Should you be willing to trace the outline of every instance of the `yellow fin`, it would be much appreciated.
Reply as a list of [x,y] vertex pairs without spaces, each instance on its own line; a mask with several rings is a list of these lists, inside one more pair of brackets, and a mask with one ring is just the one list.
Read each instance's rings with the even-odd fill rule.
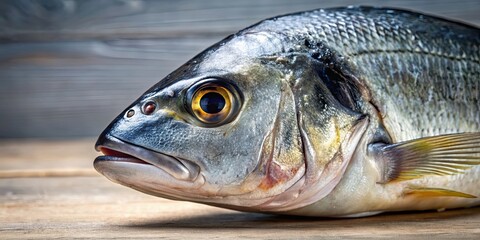
[[404,191],[404,195],[413,195],[421,197],[451,197],[472,198],[477,198],[476,196],[469,194],[451,190],[440,188],[430,188],[422,187],[410,186]]
[[394,144],[390,145],[377,143],[369,146],[369,150],[374,156],[382,171],[382,176],[379,182],[384,183],[395,180],[399,181],[408,180],[419,178],[429,175],[449,175],[462,173],[466,170],[476,165],[480,165],[480,133],[461,133],[457,134],[453,134],[422,138]]

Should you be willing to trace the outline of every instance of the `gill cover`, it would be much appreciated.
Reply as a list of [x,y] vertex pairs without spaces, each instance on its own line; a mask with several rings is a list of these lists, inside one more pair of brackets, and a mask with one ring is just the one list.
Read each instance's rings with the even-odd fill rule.
[[[354,105],[348,105],[356,96],[352,96],[345,76],[340,75],[342,63],[336,60],[333,55],[323,56],[333,63],[328,66],[314,57],[310,54],[301,53],[287,55],[273,58],[276,65],[283,69],[288,69],[289,87],[295,106],[296,117],[305,167],[305,174],[301,179],[285,191],[259,207],[263,210],[285,212],[306,206],[320,200],[329,194],[342,178],[356,148],[368,125],[368,119],[352,109]],[[337,99],[341,95],[345,98]],[[331,83],[336,82],[337,86]]]

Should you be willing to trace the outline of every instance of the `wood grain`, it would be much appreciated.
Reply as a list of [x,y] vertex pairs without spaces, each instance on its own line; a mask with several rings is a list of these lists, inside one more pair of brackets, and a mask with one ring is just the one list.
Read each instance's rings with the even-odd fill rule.
[[20,176],[0,179],[0,239],[52,239],[56,238],[143,239],[220,239],[231,238],[254,239],[422,239],[430,238],[441,239],[478,239],[480,235],[480,208],[461,209],[457,210],[382,214],[377,216],[353,219],[308,218],[237,212],[188,202],[171,201],[147,195],[113,183],[93,172],[91,165],[95,153],[92,147],[94,143],[93,139],[64,141],[0,141],[0,172],[10,170],[24,171],[48,169],[60,172],[66,169],[91,170],[94,175],[86,176],[67,174],[61,177],[48,177],[24,178]]
[[82,0],[59,0],[43,1],[7,0],[0,3],[0,138],[13,138],[24,137],[51,138],[85,136],[95,136],[118,114],[152,85],[199,52],[230,34],[265,18],[287,13],[312,9],[355,4],[402,7],[462,20],[475,24],[480,23],[480,0],[461,0],[452,2],[448,0],[396,1],[367,0],[362,2],[351,0],[333,1],[303,0],[292,2],[288,0],[200,1],[190,1],[104,0],[100,1]]

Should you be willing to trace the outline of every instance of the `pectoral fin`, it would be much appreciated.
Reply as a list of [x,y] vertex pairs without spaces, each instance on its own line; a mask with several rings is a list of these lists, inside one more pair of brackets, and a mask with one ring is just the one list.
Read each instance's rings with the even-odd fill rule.
[[369,150],[373,155],[379,166],[382,172],[380,183],[386,183],[395,180],[399,181],[408,180],[419,178],[429,175],[449,175],[462,173],[466,170],[476,165],[480,164],[480,133],[463,133],[459,134],[453,134],[422,138],[390,145],[384,144],[373,144],[369,146]]

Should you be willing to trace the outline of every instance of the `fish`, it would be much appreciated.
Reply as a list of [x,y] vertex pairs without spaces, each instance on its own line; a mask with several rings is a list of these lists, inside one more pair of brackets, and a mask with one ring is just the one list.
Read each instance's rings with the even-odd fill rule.
[[477,26],[409,10],[363,6],[319,9],[269,18],[229,36],[200,53],[154,85],[116,117],[99,137],[94,148],[103,154],[94,160],[94,169],[112,181],[151,195],[174,200],[188,201],[241,211],[288,215],[327,217],[363,217],[385,212],[466,208],[480,205],[480,30]]

